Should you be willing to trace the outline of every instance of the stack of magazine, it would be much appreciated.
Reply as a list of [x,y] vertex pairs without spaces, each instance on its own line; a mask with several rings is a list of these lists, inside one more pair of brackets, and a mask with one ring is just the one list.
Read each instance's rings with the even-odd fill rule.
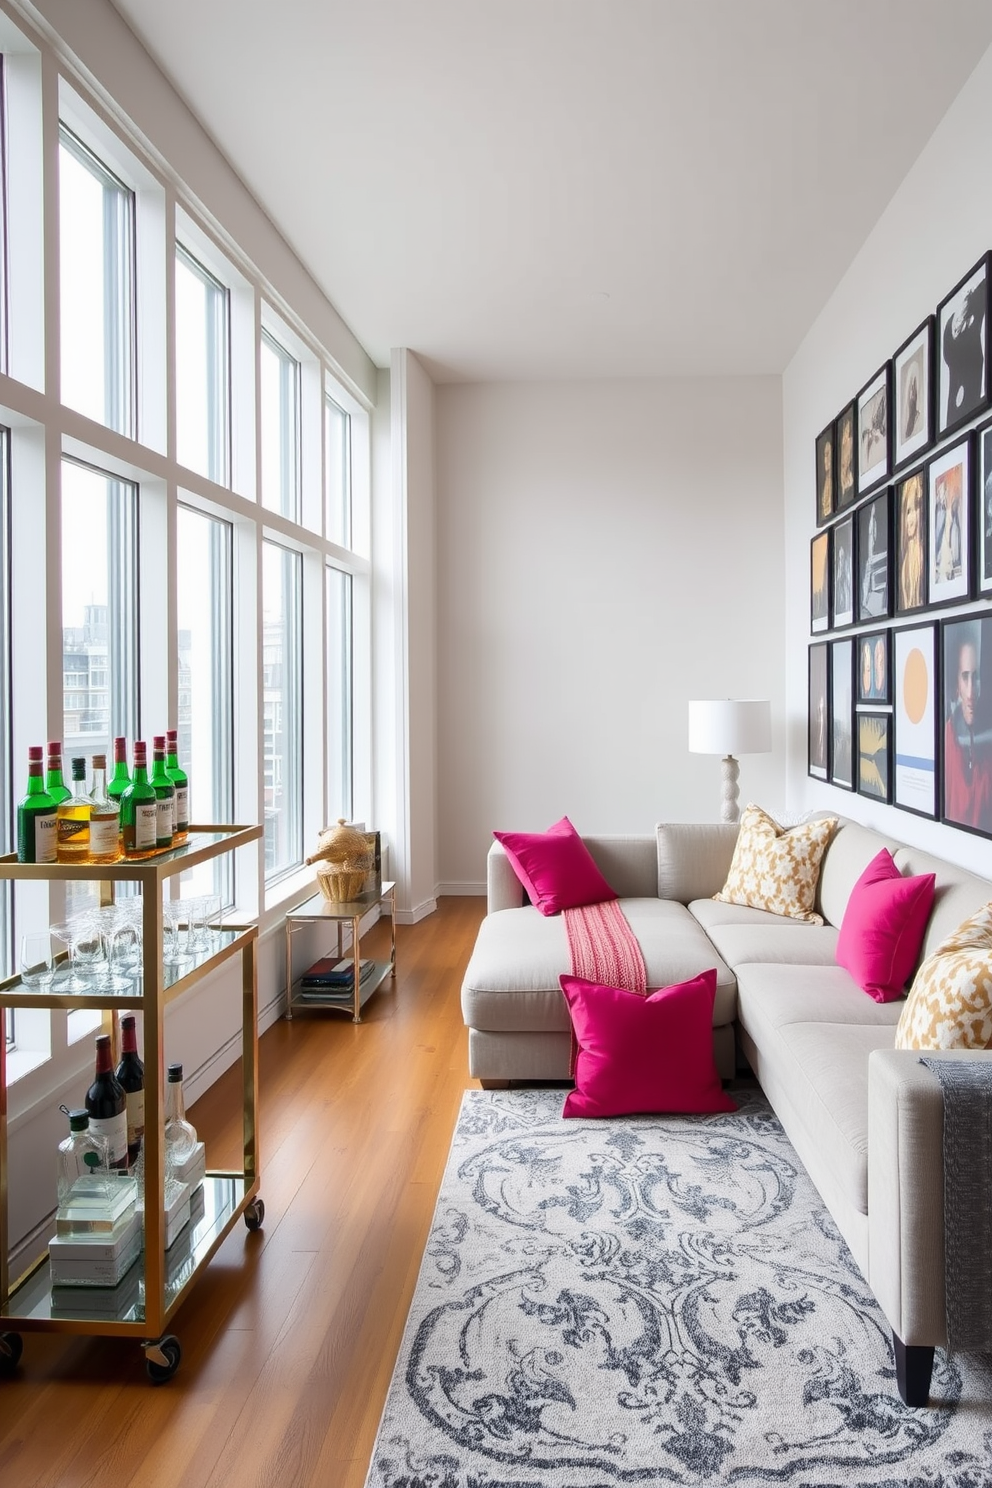
[[[314,963],[301,977],[299,996],[304,1000],[352,1002],[354,992],[354,958],[349,956],[339,959],[324,957]],[[365,983],[375,970],[375,961],[363,958],[360,962],[360,986]]]

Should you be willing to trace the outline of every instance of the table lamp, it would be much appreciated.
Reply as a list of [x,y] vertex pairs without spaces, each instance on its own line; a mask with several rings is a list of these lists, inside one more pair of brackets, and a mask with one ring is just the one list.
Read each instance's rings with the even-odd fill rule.
[[689,752],[722,756],[722,822],[735,822],[739,820],[739,766],[737,755],[771,751],[770,701],[728,700],[689,701]]

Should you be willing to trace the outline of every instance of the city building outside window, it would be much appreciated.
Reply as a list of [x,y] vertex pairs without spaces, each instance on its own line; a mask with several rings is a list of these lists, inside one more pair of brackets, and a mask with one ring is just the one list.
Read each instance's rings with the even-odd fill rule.
[[354,814],[353,715],[352,576],[331,566],[326,569],[327,603],[327,755],[329,820],[352,819]]
[[263,745],[265,877],[268,883],[297,866],[302,858],[302,672],[301,633],[302,627],[301,554],[265,540],[262,557],[263,691]]

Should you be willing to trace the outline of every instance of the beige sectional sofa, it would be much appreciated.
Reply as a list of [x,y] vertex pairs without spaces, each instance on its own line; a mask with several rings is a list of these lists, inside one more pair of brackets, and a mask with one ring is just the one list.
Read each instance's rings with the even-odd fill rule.
[[[920,958],[992,897],[992,883],[842,818],[823,858],[817,896],[821,927],[712,899],[727,878],[737,836],[736,825],[660,825],[653,837],[595,837],[583,839],[608,882],[613,886],[642,947],[650,987],[671,984],[715,965],[714,1050],[720,1074],[732,1075],[736,1040],[875,1293],[892,1327],[900,1392],[909,1404],[926,1404],[934,1347],[946,1345],[944,1298],[942,1099],[939,1085],[914,1052],[893,1049],[902,1002],[876,1004],[834,960],[838,932],[851,889],[868,863],[886,846],[903,874],[935,873],[936,892]],[[485,1084],[568,1079],[571,1029],[557,977],[570,969],[562,917],[543,917],[527,903],[503,850],[495,843],[488,858],[488,911],[463,980],[462,1008],[469,1031],[470,1072]],[[958,1057],[992,1060],[992,1053],[967,1053]]]

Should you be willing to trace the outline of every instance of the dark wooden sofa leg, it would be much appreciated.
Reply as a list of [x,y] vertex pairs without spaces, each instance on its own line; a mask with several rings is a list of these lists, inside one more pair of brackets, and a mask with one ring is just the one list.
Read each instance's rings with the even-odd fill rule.
[[906,1404],[913,1407],[927,1406],[935,1351],[933,1346],[907,1345],[893,1332],[892,1339],[896,1368],[898,1389],[901,1397]]

